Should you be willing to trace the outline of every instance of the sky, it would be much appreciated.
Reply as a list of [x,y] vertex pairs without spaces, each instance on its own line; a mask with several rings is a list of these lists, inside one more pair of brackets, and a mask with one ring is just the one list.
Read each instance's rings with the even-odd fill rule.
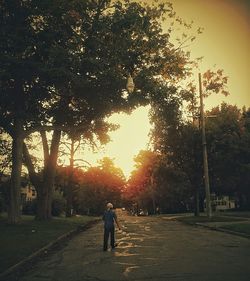
[[[222,101],[236,105],[241,108],[245,105],[246,107],[250,107],[250,78],[249,74],[250,62],[250,0],[172,0],[173,6],[178,16],[187,21],[194,21],[194,26],[204,28],[203,34],[199,35],[189,48],[193,58],[202,56],[204,57],[199,70],[201,73],[209,69],[224,69],[224,73],[229,77],[228,85],[228,89],[230,93],[229,97],[218,96],[210,97],[205,100],[205,109],[220,105]],[[148,135],[150,130],[150,126],[148,118],[148,108],[139,108],[130,115],[122,114],[115,114],[109,120],[120,125],[120,129],[110,134],[112,141],[103,149],[98,154],[91,151],[86,151],[82,157],[94,165],[97,160],[107,156],[113,159],[115,164],[123,170],[126,177],[128,177],[134,165],[133,157],[142,149],[146,149],[149,141]],[[163,23],[163,29],[168,28]]]

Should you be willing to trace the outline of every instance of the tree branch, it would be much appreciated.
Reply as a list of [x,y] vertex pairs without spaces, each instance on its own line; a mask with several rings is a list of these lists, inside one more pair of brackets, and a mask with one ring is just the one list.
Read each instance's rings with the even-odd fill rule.
[[44,157],[44,165],[45,167],[48,160],[49,156],[49,148],[47,139],[46,134],[46,132],[44,131],[40,131],[41,136],[42,140],[43,147]]
[[[47,131],[57,130],[59,131],[70,132],[68,131],[72,130],[72,126],[54,125],[40,125],[38,126],[34,126],[36,127],[26,129],[24,132],[25,137],[26,137],[31,134],[36,132]],[[77,126],[73,128],[78,129],[82,129],[83,131],[86,130],[86,124],[80,124]]]
[[75,154],[75,153],[78,149],[80,147],[81,141],[78,141],[78,143],[75,148],[73,153]]
[[29,176],[30,180],[36,189],[39,188],[40,184],[39,178],[36,172],[35,173],[35,169],[31,159],[31,155],[30,155],[27,147],[25,143],[23,143],[23,155],[24,163],[28,170],[29,174]]

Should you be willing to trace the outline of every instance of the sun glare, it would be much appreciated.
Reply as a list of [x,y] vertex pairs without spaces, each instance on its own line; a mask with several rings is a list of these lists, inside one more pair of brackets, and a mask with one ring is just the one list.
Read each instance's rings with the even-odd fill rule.
[[94,165],[101,159],[104,157],[109,157],[114,160],[115,165],[123,170],[125,176],[129,177],[131,171],[133,170],[134,162],[133,158],[138,154],[141,149],[146,149],[149,141],[149,137],[150,125],[148,118],[148,113],[149,107],[140,107],[132,112],[130,115],[120,113],[112,115],[109,119],[110,123],[115,123],[120,125],[119,129],[115,131],[110,133],[111,142],[107,144],[104,148],[94,153],[91,151],[85,151],[84,155],[84,159]]
[[[204,28],[204,32],[197,37],[188,48],[191,52],[193,58],[205,56],[197,71],[202,72],[213,68],[216,63],[216,69],[224,69],[225,75],[229,75],[228,89],[230,93],[228,97],[213,95],[205,100],[205,110],[219,105],[222,101],[242,107],[243,105],[250,106],[250,95],[249,97],[250,86],[248,77],[250,36],[249,35],[249,17],[247,11],[247,1],[213,0],[209,1],[185,0],[170,0],[173,4],[175,10],[179,16],[188,22],[194,21],[195,28]],[[149,141],[149,136],[150,126],[148,118],[148,113],[149,107],[142,107],[135,110],[131,115],[121,114],[115,114],[111,116],[110,122],[119,124],[120,128],[110,134],[111,140],[104,148],[94,154],[92,150],[86,149],[80,157],[93,165],[97,165],[97,161],[107,156],[113,159],[116,166],[120,167],[127,178],[133,169],[134,163],[133,158],[141,149],[146,149]],[[164,22],[162,27],[166,32],[169,26]],[[193,78],[197,79],[198,75]]]

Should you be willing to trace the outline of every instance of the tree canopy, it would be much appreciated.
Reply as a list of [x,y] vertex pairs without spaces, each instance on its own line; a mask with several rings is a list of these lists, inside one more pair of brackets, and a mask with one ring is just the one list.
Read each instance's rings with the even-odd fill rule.
[[[45,155],[48,167],[44,167],[47,180],[44,185],[49,186],[53,185],[61,131],[78,130],[81,134],[90,131],[102,131],[104,127],[103,118],[115,112],[123,110],[127,111],[137,105],[148,103],[152,94],[156,74],[170,80],[185,75],[185,66],[189,59],[188,54],[174,47],[169,40],[169,33],[163,33],[160,22],[165,16],[174,17],[173,9],[170,4],[161,4],[157,6],[145,5],[130,1],[125,2],[104,0],[92,1],[70,1],[66,0],[42,1],[1,1],[1,30],[0,37],[1,63],[3,67],[0,74],[1,82],[1,105],[0,109],[1,125],[13,138],[12,200],[11,211],[13,223],[17,220],[15,213],[18,214],[20,176],[23,141],[26,136],[35,131],[54,129],[51,152]],[[132,75],[136,83],[135,95],[127,95],[125,87],[127,75]],[[49,149],[44,133],[42,137],[45,151]]]

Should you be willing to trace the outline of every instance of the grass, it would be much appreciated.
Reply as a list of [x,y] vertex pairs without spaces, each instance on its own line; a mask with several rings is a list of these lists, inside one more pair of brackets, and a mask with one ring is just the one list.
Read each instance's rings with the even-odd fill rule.
[[222,211],[221,215],[226,216],[239,217],[250,218],[250,212],[248,211],[240,211],[242,212],[238,211],[239,212],[235,211],[233,212],[227,211],[223,212]]
[[214,216],[211,218],[209,218],[205,216],[197,216],[199,217],[193,216],[187,216],[183,217],[178,217],[177,220],[191,224],[199,223],[214,222],[228,222],[237,221],[241,221],[244,219],[240,218],[224,217],[218,216]]
[[0,273],[4,271],[10,267],[41,248],[45,246],[60,236],[68,232],[77,228],[78,226],[83,225],[92,220],[97,219],[96,217],[83,216],[68,218],[54,218],[49,221],[35,221],[33,216],[23,216],[21,225],[8,225],[6,216],[1,215],[0,220],[0,253],[1,251],[0,260]]
[[[207,223],[211,222],[218,223],[222,222],[221,226],[219,223],[219,228],[227,230],[229,230],[240,233],[250,235],[250,222],[245,222],[245,218],[249,218],[249,212],[241,213],[243,212],[239,213],[228,213],[225,217],[225,213],[221,213],[221,217],[218,213],[213,216],[213,217],[209,219],[209,218],[203,215],[198,217],[192,216],[188,216],[178,217],[177,220],[193,225],[197,223]],[[231,224],[226,224],[227,222]],[[230,214],[231,214],[232,217],[230,217]]]
[[222,226],[221,228],[228,230],[230,230],[236,232],[243,233],[249,235],[250,235],[250,224],[248,223],[236,223],[238,224],[234,224],[226,225]]

